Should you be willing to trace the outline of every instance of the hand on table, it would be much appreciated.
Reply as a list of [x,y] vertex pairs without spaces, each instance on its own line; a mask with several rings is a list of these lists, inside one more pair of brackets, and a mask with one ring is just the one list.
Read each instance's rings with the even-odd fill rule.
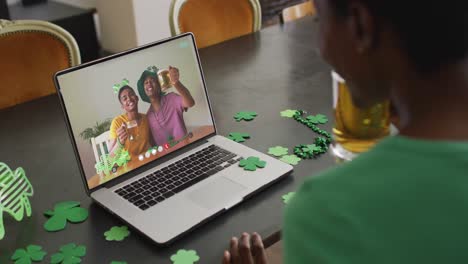
[[251,237],[248,233],[243,233],[239,240],[235,237],[233,237],[230,242],[230,250],[224,252],[223,260],[222,264],[268,264],[266,254],[262,240],[262,238],[257,233],[253,233]]

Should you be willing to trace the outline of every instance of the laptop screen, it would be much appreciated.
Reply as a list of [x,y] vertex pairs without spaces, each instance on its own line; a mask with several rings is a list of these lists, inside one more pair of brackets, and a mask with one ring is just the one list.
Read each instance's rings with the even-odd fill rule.
[[82,67],[66,71],[57,75],[57,82],[69,122],[75,145],[89,190],[140,167],[211,134],[215,131],[195,46],[191,35],[186,35],[162,43],[138,49],[129,53]]

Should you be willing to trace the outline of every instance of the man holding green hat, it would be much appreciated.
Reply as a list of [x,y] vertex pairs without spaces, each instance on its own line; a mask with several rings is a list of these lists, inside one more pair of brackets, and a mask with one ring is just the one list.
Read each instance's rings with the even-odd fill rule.
[[138,91],[143,101],[151,104],[147,113],[147,118],[153,139],[156,144],[162,146],[172,139],[177,140],[186,136],[187,131],[183,117],[183,113],[189,108],[195,105],[194,99],[189,91],[180,81],[180,76],[179,71],[176,67],[169,66],[169,75],[172,86],[176,89],[178,93],[173,93],[163,94],[158,78],[158,68],[154,66],[147,68],[142,74],[137,83]]

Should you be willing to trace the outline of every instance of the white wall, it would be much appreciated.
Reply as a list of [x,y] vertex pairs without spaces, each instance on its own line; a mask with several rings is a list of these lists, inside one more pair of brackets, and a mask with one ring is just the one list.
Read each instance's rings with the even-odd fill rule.
[[169,22],[169,11],[171,0],[139,0],[134,3],[135,26],[137,39],[136,44],[139,46],[162,39],[166,38],[171,36]]
[[169,8],[171,0],[112,0],[112,5],[110,0],[96,0],[96,5],[99,16],[100,24],[101,44],[104,50],[112,52],[118,52],[129,49],[162,39],[166,38],[170,36],[169,19]]
[[100,42],[103,49],[114,53],[129,49],[136,47],[137,40],[135,26],[135,18],[133,10],[133,1],[129,0],[98,0],[96,6],[99,18],[100,28]]
[[[103,63],[87,68],[60,77],[59,82],[66,105],[67,111],[71,121],[72,128],[81,158],[84,164],[85,172],[88,178],[96,173],[94,169],[95,160],[90,143],[83,140],[78,135],[86,128],[91,127],[97,122],[123,114],[120,104],[112,89],[113,84],[120,83],[123,78],[130,80],[130,86],[134,88],[137,93],[137,82],[143,70],[152,65],[162,68],[166,68],[170,65],[179,68],[182,82],[190,91],[195,100],[196,105],[183,115],[187,128],[204,125],[212,125],[208,107],[201,80],[194,50],[189,45],[185,48],[179,45],[183,42],[189,42],[189,38],[176,41],[136,53],[131,56],[127,56],[115,59],[110,63]],[[138,105],[140,113],[146,113],[150,105],[140,100]]]

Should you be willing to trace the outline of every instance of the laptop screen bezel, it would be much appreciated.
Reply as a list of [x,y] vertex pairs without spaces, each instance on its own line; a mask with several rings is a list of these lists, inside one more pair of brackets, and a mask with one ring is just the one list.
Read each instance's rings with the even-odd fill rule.
[[202,81],[204,93],[207,100],[210,117],[215,131],[171,153],[171,156],[179,154],[183,152],[193,145],[203,141],[217,134],[217,129],[211,105],[210,99],[207,92],[205,79],[199,55],[194,36],[191,32],[168,38],[115,54],[93,61],[89,62],[54,73],[54,80],[55,86],[64,115],[63,114],[68,131],[79,167],[80,172],[86,191],[88,195],[113,182],[118,180],[122,181],[122,179],[129,179],[141,172],[140,168],[148,168],[157,166],[165,161],[164,156],[159,158],[144,165],[99,185],[91,189],[89,187],[75,139],[71,124],[70,122],[58,79],[60,76],[102,63],[137,52],[151,48],[172,41],[189,36],[192,42],[192,48],[194,48],[199,69],[199,73]]

